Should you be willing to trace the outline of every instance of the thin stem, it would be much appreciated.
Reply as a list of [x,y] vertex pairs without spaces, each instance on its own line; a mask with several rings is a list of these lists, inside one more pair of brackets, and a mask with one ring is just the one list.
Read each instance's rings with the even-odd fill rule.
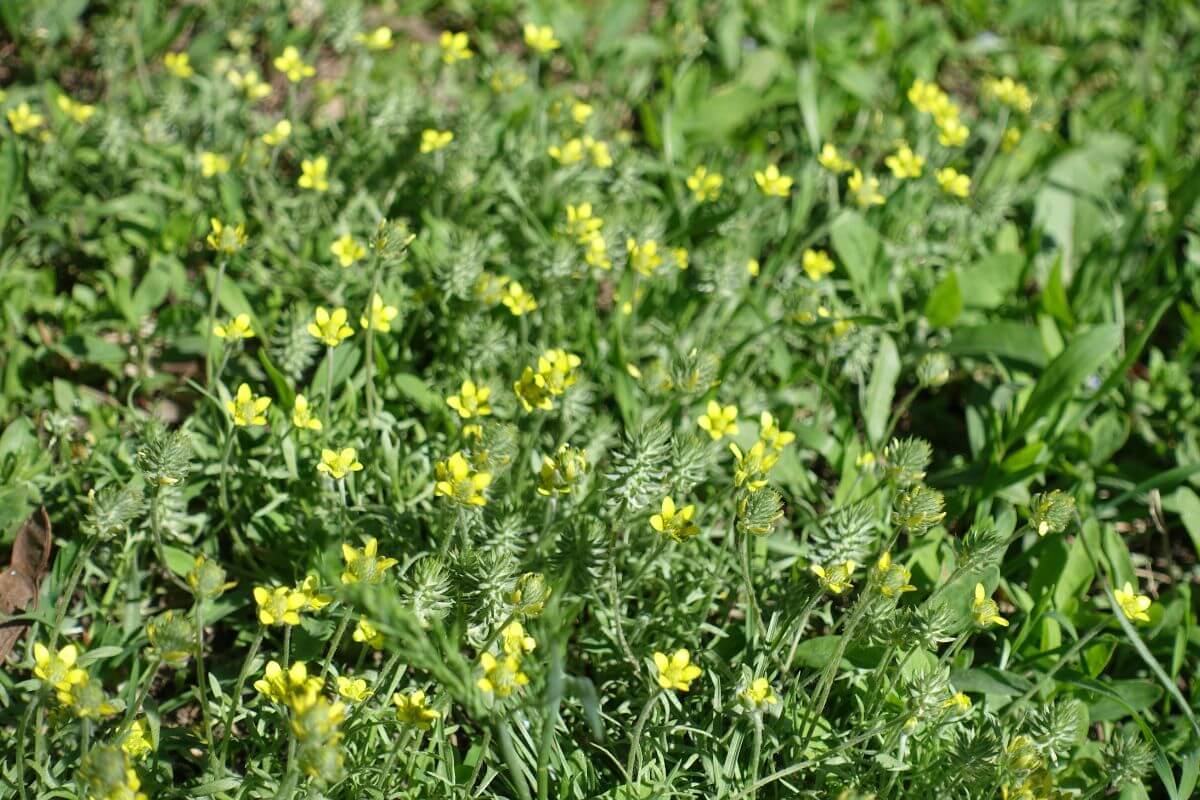
[[232,424],[227,430],[227,434],[225,446],[222,455],[219,469],[220,505],[227,522],[229,516],[227,480],[228,463],[236,436],[236,429]]
[[513,743],[508,721],[501,721],[497,726],[498,739],[501,751],[511,776],[511,781],[518,796],[519,800],[532,800],[532,796]]
[[241,667],[230,702],[230,707],[226,715],[221,748],[221,761],[224,762],[229,743],[232,739],[233,724],[237,711],[240,706],[241,695],[252,663],[262,643],[265,633],[265,626],[259,625],[257,631]]
[[282,651],[282,666],[285,671],[290,667],[290,653],[291,625],[285,625],[283,646]]
[[[392,781],[393,769],[399,753],[410,737],[410,733],[409,729],[404,729],[396,737],[383,768],[382,775],[382,780],[385,786],[389,788]],[[385,797],[388,793],[389,792],[385,792]]]
[[630,743],[630,751],[627,759],[626,770],[626,776],[629,781],[636,782],[634,771],[637,766],[640,754],[640,747],[643,730],[659,697],[659,692],[656,688],[643,707],[638,717],[632,732]]
[[228,257],[222,256],[218,259],[217,271],[209,306],[207,324],[205,335],[205,355],[206,389],[211,389],[213,378],[213,372],[211,358],[211,345],[214,327],[216,323],[216,315],[221,287]]
[[53,649],[65,616],[67,608],[87,562],[97,542],[94,538],[90,538],[79,552],[72,566],[72,571],[63,592],[60,596],[56,606],[54,623],[48,636],[49,642],[48,647]]
[[128,733],[147,696],[162,663],[159,659],[155,658],[151,668],[147,670],[135,696],[134,700],[126,710],[123,721],[116,738],[121,739]]
[[761,752],[763,731],[763,724],[760,712],[754,715],[754,722],[750,774],[750,781],[751,785],[750,794],[751,799],[755,796],[757,790],[753,788],[757,780],[761,756]]
[[376,400],[373,371],[374,367],[374,340],[375,328],[372,315],[374,299],[378,292],[381,269],[381,259],[377,249],[374,256],[373,263],[371,288],[364,313],[365,317],[369,323],[366,332],[366,349],[365,382],[366,400],[368,420],[368,428],[372,428],[375,416]]
[[[29,725],[35,710],[39,705],[42,693],[38,692],[30,703],[22,716],[17,735],[17,784],[21,800],[27,800],[27,783],[25,775],[26,767],[26,739]],[[40,783],[40,777],[35,772],[35,781],[32,788],[36,788]]]
[[329,670],[332,660],[340,644],[353,613],[353,608],[347,605],[339,622],[339,624],[331,641],[322,665],[320,676],[323,679]]
[[547,704],[537,762],[537,786],[538,800],[549,800],[549,762],[555,739],[555,731],[559,715],[563,691],[563,642],[558,642],[552,652],[549,676],[547,686]]
[[207,700],[207,674],[204,656],[204,646],[205,628],[202,602],[198,597],[194,609],[194,616],[196,628],[196,648],[195,652],[197,688],[197,700],[200,706],[205,729],[205,741],[210,759],[215,756],[213,727],[211,715]]
[[333,378],[333,348],[327,346],[326,361],[326,384],[325,388],[326,402],[326,418],[329,422],[324,429],[327,432],[331,426],[334,418],[332,407],[333,400],[332,396]]
[[743,546],[739,548],[741,572],[747,596],[746,637],[748,647],[751,651],[756,643],[758,627],[761,622],[761,614],[757,602],[755,589],[750,570],[750,555],[753,544],[750,535],[743,535]]

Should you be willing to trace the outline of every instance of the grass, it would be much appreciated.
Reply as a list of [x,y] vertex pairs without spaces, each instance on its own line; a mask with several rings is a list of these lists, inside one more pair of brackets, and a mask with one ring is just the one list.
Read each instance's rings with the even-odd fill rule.
[[1188,3],[572,3],[13,3],[0,5],[0,128],[0,539],[13,554],[0,583],[0,797],[427,798],[1189,798],[1200,774],[1194,586],[1200,535],[1200,405],[1197,401],[1200,11]]

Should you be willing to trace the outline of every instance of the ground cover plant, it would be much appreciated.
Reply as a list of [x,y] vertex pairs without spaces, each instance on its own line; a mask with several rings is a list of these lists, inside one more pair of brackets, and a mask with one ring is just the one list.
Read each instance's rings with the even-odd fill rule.
[[1195,582],[1200,533],[1200,405],[1197,401],[1200,9],[1188,2],[758,2],[453,3],[13,1],[0,5],[0,552],[9,554],[0,587],[0,796],[18,798],[1008,798],[1191,797],[1200,773]]

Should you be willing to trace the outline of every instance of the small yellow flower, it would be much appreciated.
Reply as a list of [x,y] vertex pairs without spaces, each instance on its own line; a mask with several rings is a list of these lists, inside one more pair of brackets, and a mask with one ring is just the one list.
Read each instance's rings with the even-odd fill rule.
[[210,219],[211,230],[205,240],[210,249],[228,254],[236,252],[246,245],[248,240],[244,224],[229,225],[214,217]]
[[957,692],[941,703],[942,708],[954,711],[958,713],[965,713],[969,711],[972,704],[970,699],[965,693]]
[[890,551],[881,555],[871,573],[871,579],[878,587],[881,594],[890,598],[895,598],[906,592],[915,591],[915,587],[909,583],[911,576],[910,570],[902,565],[893,565]]
[[667,536],[679,543],[700,533],[699,528],[691,522],[695,513],[695,506],[690,504],[678,509],[670,495],[662,499],[660,513],[650,517],[650,525],[654,530]]
[[522,71],[507,69],[499,69],[494,72],[489,80],[489,85],[494,92],[498,94],[508,93],[514,91],[525,83],[527,77]]
[[723,176],[717,173],[710,173],[705,166],[701,165],[696,167],[692,174],[686,180],[687,188],[691,191],[694,199],[700,203],[712,202],[718,199],[724,180]]
[[607,242],[601,234],[597,233],[590,238],[585,245],[584,258],[586,263],[590,265],[606,271],[611,269],[612,265],[612,261],[608,256],[608,247]]
[[439,39],[439,43],[442,51],[442,59],[444,63],[451,64],[472,58],[474,54],[469,47],[469,36],[464,32],[452,32],[447,30],[442,32]]
[[760,677],[753,681],[741,691],[739,696],[748,707],[753,710],[761,710],[779,703],[779,700],[767,679]]
[[492,478],[491,472],[476,472],[462,452],[454,452],[447,461],[437,463],[435,467],[435,496],[446,497],[462,505],[481,506],[486,505],[486,498],[483,492],[490,485]]
[[254,689],[277,703],[299,709],[306,708],[314,703],[319,695],[322,687],[322,680],[316,676],[309,676],[306,662],[297,660],[286,671],[278,662],[270,660],[264,670],[264,677],[254,682]]
[[667,690],[673,689],[682,692],[687,692],[690,688],[690,684],[701,675],[702,670],[699,666],[692,664],[689,651],[685,649],[679,649],[670,657],[660,651],[653,654],[653,659],[657,672],[657,680],[660,687]]
[[361,703],[371,697],[373,692],[367,688],[367,684],[365,680],[361,678],[352,679],[345,676],[338,676],[336,680],[338,695],[353,703]]
[[271,589],[261,586],[253,588],[253,596],[259,608],[258,615],[261,624],[265,626],[278,625],[297,625],[300,621],[299,612],[306,604],[305,596],[284,586],[278,586]]
[[32,111],[28,103],[22,102],[17,106],[8,110],[6,116],[10,126],[15,134],[20,135],[29,134],[41,127],[45,120],[43,115]]
[[226,156],[206,151],[201,153],[200,158],[201,173],[203,177],[210,178],[220,174],[224,174],[228,172],[231,166],[230,161]]
[[380,295],[374,294],[372,300],[370,319],[366,315],[360,316],[360,326],[365,330],[372,329],[385,333],[392,331],[392,323],[398,315],[397,307],[385,304]]
[[460,418],[465,419],[490,415],[492,411],[488,401],[491,391],[489,387],[476,385],[474,381],[468,379],[463,381],[458,394],[447,397],[446,401],[447,405],[457,412]]
[[595,140],[589,136],[585,136],[582,141],[583,145],[588,151],[594,166],[605,170],[614,164],[608,145],[605,141]]
[[252,101],[259,101],[271,95],[271,86],[264,81],[256,70],[250,68],[244,72],[232,69],[226,73],[226,77],[230,84],[247,98]]
[[539,54],[546,54],[561,47],[560,41],[556,39],[553,28],[549,26],[539,26],[533,23],[525,23],[523,30],[525,44]]
[[309,573],[301,583],[297,585],[294,591],[302,596],[304,600],[303,610],[310,611],[319,611],[331,603],[333,599],[331,595],[321,593],[317,577]]
[[939,185],[944,192],[960,198],[969,197],[971,181],[969,176],[959,173],[953,168],[947,167],[936,171],[936,178]]
[[432,724],[441,716],[440,712],[427,707],[427,699],[424,691],[415,691],[408,695],[397,693],[393,694],[392,701],[396,706],[398,719],[403,723],[414,726],[421,730],[428,730]]
[[571,492],[588,467],[586,453],[565,443],[559,447],[554,456],[543,456],[542,466],[539,471],[539,483],[536,490],[540,495],[549,497],[558,494],[565,495]]
[[297,83],[308,77],[315,75],[315,68],[305,63],[296,47],[292,46],[287,46],[280,56],[276,57],[273,62],[275,69],[285,74],[288,80],[293,83]]
[[498,659],[490,653],[484,652],[479,659],[483,672],[483,676],[477,680],[476,686],[483,692],[494,695],[499,698],[507,698],[521,687],[529,683],[529,678],[521,669],[520,659],[512,655],[506,655]]
[[944,93],[936,83],[927,82],[921,79],[916,79],[907,92],[907,98],[919,112],[932,114],[946,102]]
[[985,95],[1021,113],[1027,113],[1032,109],[1033,97],[1030,93],[1027,86],[1022,83],[1016,82],[1010,77],[1006,77],[999,79],[990,78],[984,80],[983,87]]
[[873,176],[864,178],[860,170],[856,169],[846,183],[858,206],[865,209],[877,205],[881,205],[885,202],[885,198],[879,191],[879,180]]
[[554,408],[552,396],[548,388],[545,376],[539,373],[535,373],[531,367],[526,366],[518,380],[514,384],[514,391],[526,412],[530,412],[535,408],[548,411]]
[[249,315],[243,313],[235,316],[226,324],[215,324],[213,328],[213,334],[222,339],[249,339],[255,336]]
[[760,274],[761,266],[759,260],[754,258],[752,258],[747,260],[746,265],[747,272],[751,278],[756,277]]
[[269,146],[273,147],[281,145],[289,139],[293,130],[292,124],[289,120],[283,119],[277,122],[271,130],[262,135],[263,142]]
[[128,732],[121,741],[121,749],[133,759],[140,760],[154,750],[153,746],[147,735],[147,728],[141,720],[135,720],[131,725]]
[[570,113],[574,122],[579,125],[584,125],[592,115],[594,111],[593,107],[589,104],[581,101],[577,101],[572,104]]
[[593,208],[591,202],[584,202],[577,205],[568,204],[566,208],[567,220],[566,232],[581,244],[587,244],[597,236],[604,224],[604,219],[593,213]]
[[539,307],[535,298],[525,290],[519,282],[511,281],[505,287],[501,297],[501,301],[513,315],[518,317],[535,310]]
[[769,411],[763,411],[760,416],[760,427],[759,438],[774,450],[779,451],[795,440],[795,434],[781,429],[772,415]]
[[64,94],[56,97],[56,103],[61,112],[70,118],[76,123],[80,125],[86,124],[94,115],[97,109],[94,105],[86,104],[76,101]]
[[1019,128],[1011,127],[1006,129],[1003,135],[1001,145],[1001,150],[1005,153],[1011,153],[1019,144],[1023,135]]
[[382,634],[372,623],[364,619],[360,619],[357,623],[354,631],[352,635],[353,640],[367,645],[376,650],[382,649],[384,641]]
[[536,647],[536,640],[527,634],[522,624],[518,621],[514,621],[505,628],[501,634],[502,649],[508,655],[518,657],[533,652]]
[[764,195],[785,198],[790,195],[793,182],[791,177],[781,175],[776,165],[771,164],[764,170],[754,172],[754,180]]
[[330,251],[338,260],[341,267],[346,268],[352,265],[366,255],[365,247],[356,241],[350,233],[344,233],[331,244]]
[[986,595],[985,588],[981,583],[977,583],[974,590],[974,597],[972,607],[972,614],[976,623],[982,627],[994,624],[1007,627],[1010,623],[1000,615],[997,604]]
[[818,156],[818,163],[827,170],[835,174],[839,174],[847,172],[853,169],[853,163],[841,156],[837,148],[831,143],[825,143],[821,151]]
[[75,645],[69,644],[59,649],[56,653],[52,652],[43,644],[39,642],[33,645],[34,665],[33,674],[46,686],[59,691],[69,691],[72,686],[85,682],[88,676],[84,670],[75,666],[78,656],[78,651]]
[[188,53],[184,52],[176,53],[167,53],[164,57],[164,66],[173,76],[184,79],[194,76],[194,70],[190,64],[190,58]]
[[654,272],[664,261],[658,251],[658,245],[656,240],[650,239],[639,244],[636,239],[630,237],[626,242],[629,259],[629,266],[637,273],[647,277],[652,276]]
[[723,407],[714,400],[709,402],[705,413],[698,418],[698,425],[709,434],[714,441],[726,436],[732,436],[737,434],[739,430],[736,421],[738,414],[737,406],[731,404]]
[[960,147],[965,143],[970,133],[970,129],[956,117],[940,118],[938,122],[939,131],[938,142],[945,147]]
[[581,364],[581,358],[560,348],[546,350],[537,361],[538,373],[543,377],[546,390],[552,395],[562,395],[570,386],[574,385],[578,377],[576,370]]
[[825,275],[834,271],[834,262],[824,250],[805,249],[802,258],[802,268],[811,280],[818,281]]
[[915,178],[920,177],[925,161],[924,157],[915,154],[908,145],[902,145],[895,154],[885,158],[885,164],[892,172],[895,177],[901,179]]
[[833,594],[841,594],[852,587],[852,576],[857,565],[852,559],[832,565],[827,569],[815,563],[810,568],[811,572],[816,575],[823,589]]
[[379,52],[386,51],[392,48],[393,44],[393,33],[387,26],[379,26],[370,32],[357,34],[355,38],[358,43],[363,45],[369,50]]
[[435,129],[425,129],[422,132],[419,150],[422,154],[434,152],[443,148],[450,144],[454,137],[453,131],[439,131]]
[[381,582],[385,576],[384,572],[399,563],[396,559],[378,556],[378,540],[374,537],[368,537],[360,550],[343,543],[342,552],[346,567],[341,575],[341,582],[346,585],[361,583],[373,585]]
[[313,415],[308,402],[304,395],[297,394],[294,402],[292,420],[294,426],[299,429],[304,429],[316,431],[320,431],[323,427],[321,421]]
[[330,347],[336,347],[344,340],[353,335],[353,330],[347,323],[348,312],[344,307],[335,308],[332,313],[320,306],[315,310],[314,317],[315,321],[307,326],[308,333]]
[[357,460],[356,448],[348,447],[338,451],[322,448],[321,461],[316,467],[317,471],[327,475],[336,480],[340,480],[349,473],[363,470],[363,464]]
[[690,263],[689,253],[687,249],[683,248],[673,248],[671,251],[672,258],[677,268],[681,271],[687,270]]
[[551,145],[547,150],[548,155],[560,164],[566,166],[578,163],[584,158],[585,148],[583,140],[576,137],[568,140],[561,145]]
[[734,485],[739,488],[744,487],[751,492],[756,492],[766,486],[768,474],[778,461],[780,456],[778,451],[767,451],[766,442],[760,439],[747,451],[743,452],[736,443],[730,443],[729,447],[735,459]]
[[99,719],[114,715],[125,708],[123,703],[115,704],[105,695],[103,688],[99,682],[93,682],[89,679],[64,689],[58,690],[56,694],[60,703],[72,710],[77,718],[84,719]]
[[1151,598],[1145,595],[1138,594],[1133,584],[1127,581],[1121,588],[1114,591],[1114,596],[1121,611],[1128,620],[1135,622],[1150,622],[1148,611],[1152,603]]
[[224,404],[236,427],[265,425],[267,421],[265,413],[271,402],[271,398],[264,396],[255,396],[247,383],[241,383],[234,398]]
[[297,182],[301,188],[313,190],[319,192],[328,191],[329,185],[327,178],[328,166],[328,158],[322,155],[314,159],[303,159],[301,165],[302,173]]

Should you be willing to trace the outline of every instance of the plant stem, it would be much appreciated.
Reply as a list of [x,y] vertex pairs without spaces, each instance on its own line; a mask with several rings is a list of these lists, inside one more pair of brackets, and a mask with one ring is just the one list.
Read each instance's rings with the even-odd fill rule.
[[326,402],[326,418],[328,423],[323,430],[327,433],[333,422],[332,398],[333,378],[333,347],[327,346],[326,361],[326,384],[325,388]]
[[[40,691],[30,703],[22,716],[17,735],[17,784],[21,800],[27,800],[27,782],[25,778],[26,762],[26,739],[30,722],[41,698]],[[35,780],[32,788],[36,789],[40,783],[40,777],[35,774]]]
[[761,751],[763,731],[763,725],[761,713],[755,713],[752,746],[750,774],[750,797],[754,798],[757,790],[753,787],[757,780],[761,755]]
[[659,697],[659,692],[657,687],[647,700],[640,713],[633,729],[630,744],[630,749],[626,766],[626,779],[632,782],[635,780],[634,772],[640,755],[640,745],[643,730]]
[[146,672],[132,703],[126,710],[123,721],[116,738],[121,739],[127,734],[131,727],[133,722],[140,710],[162,663],[160,659],[155,658],[151,667]]
[[50,631],[48,647],[53,650],[63,622],[67,608],[87,562],[96,544],[96,540],[90,537],[78,553],[72,567],[72,571],[56,605],[54,624]]
[[226,443],[221,458],[219,470],[219,483],[220,491],[219,496],[220,506],[228,523],[229,511],[227,485],[227,479],[228,463],[236,436],[236,428],[231,424],[227,431]]
[[497,733],[501,751],[511,776],[512,783],[520,800],[532,800],[532,796],[513,743],[508,721],[500,721],[497,725]]
[[196,649],[195,653],[197,686],[197,699],[201,709],[205,730],[205,742],[208,750],[210,761],[215,755],[215,744],[211,714],[207,701],[207,674],[204,656],[204,643],[205,629],[202,602],[198,597],[194,607],[194,616],[196,628]]
[[252,663],[257,654],[265,634],[265,627],[259,624],[258,629],[240,669],[234,692],[230,701],[230,707],[226,715],[220,754],[222,763],[224,762],[229,743],[232,738],[233,723],[240,704],[241,694]]
[[537,786],[538,800],[549,800],[549,762],[555,739],[555,731],[559,715],[563,691],[563,653],[564,643],[558,642],[551,653],[550,669],[546,692],[547,696],[547,704],[537,762]]
[[219,294],[228,259],[224,256],[219,256],[216,275],[210,300],[205,338],[205,355],[206,389],[211,389],[213,378],[213,373],[211,359],[211,342],[213,334],[213,329],[216,323],[216,315],[219,299]]
[[323,662],[320,676],[323,679],[329,670],[332,660],[340,644],[353,612],[353,608],[347,605],[339,622],[338,626],[332,639]]
[[755,589],[750,570],[750,555],[753,542],[750,535],[743,535],[743,546],[739,548],[740,552],[740,561],[741,571],[747,597],[746,630],[746,638],[748,650],[753,650],[757,639],[758,626],[761,622],[761,616],[757,602]]
[[377,250],[373,262],[371,289],[367,300],[366,309],[364,313],[369,324],[366,333],[366,349],[365,384],[368,425],[369,430],[373,425],[375,416],[376,400],[374,381],[374,336],[375,332],[372,315],[374,299],[378,292],[381,269],[381,259]]

